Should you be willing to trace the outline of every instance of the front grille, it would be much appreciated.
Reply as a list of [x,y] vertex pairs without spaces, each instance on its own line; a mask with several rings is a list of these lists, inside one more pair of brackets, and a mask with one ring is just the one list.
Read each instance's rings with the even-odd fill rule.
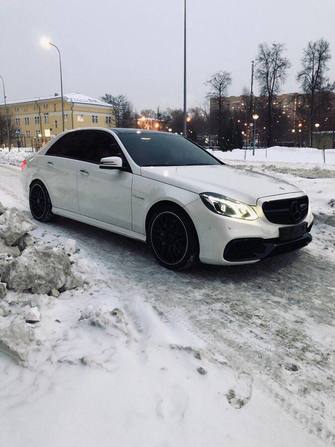
[[263,211],[266,217],[270,222],[278,224],[296,224],[302,221],[306,216],[308,212],[309,200],[307,196],[303,196],[301,197],[263,202]]

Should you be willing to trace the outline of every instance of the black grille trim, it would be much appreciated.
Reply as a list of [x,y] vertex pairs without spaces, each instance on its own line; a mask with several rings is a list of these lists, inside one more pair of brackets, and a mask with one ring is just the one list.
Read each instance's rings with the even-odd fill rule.
[[225,248],[223,255],[224,259],[230,262],[237,262],[256,261],[302,248],[308,245],[312,240],[312,235],[308,232],[301,237],[295,240],[285,242],[281,242],[278,238],[272,239],[250,238],[235,239],[229,242]]
[[294,198],[277,200],[269,201],[264,202],[262,206],[264,214],[269,221],[273,223],[280,224],[295,224],[299,223],[303,221],[307,215],[309,206],[309,200],[307,196],[300,196],[302,197]]

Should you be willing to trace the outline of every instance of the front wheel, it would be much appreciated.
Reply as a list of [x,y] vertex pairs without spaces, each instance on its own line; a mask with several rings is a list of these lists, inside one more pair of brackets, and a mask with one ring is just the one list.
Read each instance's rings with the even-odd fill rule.
[[52,206],[50,198],[47,190],[43,184],[43,183],[36,181],[30,186],[29,196],[29,200],[30,210],[33,217],[37,220],[42,222],[46,222],[51,221],[54,216],[52,213]]
[[185,269],[190,267],[198,260],[198,241],[195,229],[193,224],[189,217],[181,210],[172,206],[156,211],[152,217],[149,224],[149,238],[152,249],[156,258],[160,264],[167,268],[177,270]]

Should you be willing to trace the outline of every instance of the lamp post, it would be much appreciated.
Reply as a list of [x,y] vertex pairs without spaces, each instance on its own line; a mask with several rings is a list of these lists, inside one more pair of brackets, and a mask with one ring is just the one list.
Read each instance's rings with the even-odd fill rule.
[[184,84],[183,111],[183,127],[184,137],[187,138],[187,0],[184,0]]
[[60,78],[61,96],[62,117],[62,128],[63,132],[65,130],[64,119],[64,102],[63,85],[62,64],[61,53],[58,47],[47,38],[46,37],[42,37],[40,41],[42,47],[46,48],[47,49],[51,47],[53,47],[57,50],[59,59]]
[[4,78],[0,75],[0,78],[2,82],[3,92],[4,103],[5,111],[5,116],[7,131],[8,147],[10,150],[10,129],[9,125],[8,114],[6,98],[6,94]]
[[[318,147],[319,149],[321,144],[320,140],[320,136],[319,133],[320,123],[315,123],[315,127],[318,133]],[[326,162],[325,155],[325,150],[323,147],[323,160],[324,164]]]
[[256,123],[259,117],[260,116],[256,113],[255,112],[252,116],[253,120],[253,157],[255,154],[256,136]]

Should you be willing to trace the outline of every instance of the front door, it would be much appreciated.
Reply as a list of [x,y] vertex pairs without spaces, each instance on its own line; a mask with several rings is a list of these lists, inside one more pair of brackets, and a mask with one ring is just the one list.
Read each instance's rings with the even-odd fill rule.
[[99,165],[101,158],[113,156],[121,156],[125,159],[120,148],[114,138],[110,133],[100,130],[84,130],[80,132],[80,147],[81,159],[77,161],[77,180],[79,213],[85,216],[117,226],[122,228],[131,229],[132,225],[131,212],[131,195],[133,176],[132,172],[117,170],[110,170],[100,169]]

